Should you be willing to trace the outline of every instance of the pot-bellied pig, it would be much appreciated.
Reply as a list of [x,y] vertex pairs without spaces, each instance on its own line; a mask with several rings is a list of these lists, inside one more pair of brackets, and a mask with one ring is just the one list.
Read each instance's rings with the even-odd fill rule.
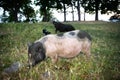
[[72,25],[68,24],[65,24],[58,22],[53,21],[54,26],[56,30],[55,29],[56,34],[58,30],[60,32],[65,32],[75,30],[75,29]]
[[81,52],[85,53],[87,57],[90,57],[91,40],[91,38],[89,34],[83,31],[79,30],[73,30],[75,31],[71,31],[61,34],[50,34],[45,36],[38,40],[33,43],[29,44],[28,49],[28,61],[30,66],[33,66],[37,64],[42,61],[48,57],[51,58],[53,63],[57,62],[57,61],[59,57],[66,58],[71,58],[75,57]]

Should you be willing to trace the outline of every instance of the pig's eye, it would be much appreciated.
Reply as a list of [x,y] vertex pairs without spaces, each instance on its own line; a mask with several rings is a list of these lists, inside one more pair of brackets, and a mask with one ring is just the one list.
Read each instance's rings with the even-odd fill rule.
[[41,52],[42,50],[39,46],[36,50],[36,52]]

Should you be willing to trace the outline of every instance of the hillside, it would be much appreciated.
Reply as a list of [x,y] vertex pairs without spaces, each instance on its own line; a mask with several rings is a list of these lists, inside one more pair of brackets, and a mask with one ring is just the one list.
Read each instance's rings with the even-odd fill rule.
[[43,75],[47,70],[49,71],[51,76],[49,77],[45,77],[49,80],[116,80],[120,79],[120,30],[120,23],[100,22],[66,22],[70,24],[71,24],[77,29],[83,30],[89,33],[92,37],[92,46],[91,51],[92,55],[90,61],[87,61],[84,55],[82,54],[72,59],[60,59],[58,63],[56,65],[61,68],[59,69],[55,69],[54,66],[49,58],[44,61],[33,68],[29,70],[25,67],[22,68],[18,71],[14,73],[8,75],[6,74],[2,74],[2,71],[13,63],[19,61],[24,64],[27,64],[27,43],[29,42],[33,42],[43,36],[42,31],[43,28],[45,28],[49,31],[54,34],[55,30],[52,24],[47,22],[43,22],[39,23],[35,23],[33,24],[25,23],[6,23],[0,24],[0,79],[3,80],[43,80]]

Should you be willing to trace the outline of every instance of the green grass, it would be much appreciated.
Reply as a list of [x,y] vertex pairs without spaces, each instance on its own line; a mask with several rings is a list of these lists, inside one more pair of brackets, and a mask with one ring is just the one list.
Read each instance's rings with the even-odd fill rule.
[[13,63],[17,61],[19,61],[22,63],[26,64],[27,62],[27,44],[28,42],[32,42],[38,39],[43,36],[42,31],[43,28],[48,28],[46,29],[55,34],[55,30],[52,24],[47,22],[43,23],[36,23],[32,24],[24,23],[14,23],[0,24],[0,79],[3,80],[43,80],[43,73],[48,70],[49,71],[51,75],[48,79],[49,80],[119,80],[120,78],[120,31],[120,23],[114,23],[102,22],[98,21],[100,22],[68,22],[71,24],[77,29],[84,30],[89,33],[92,37],[92,46],[91,51],[92,55],[90,61],[87,61],[85,56],[82,54],[72,59],[60,59],[56,65],[61,68],[59,69],[55,69],[54,66],[49,58],[44,61],[33,68],[29,70],[25,67],[22,68],[18,71],[14,73],[8,75],[4,74],[2,74],[2,71]]

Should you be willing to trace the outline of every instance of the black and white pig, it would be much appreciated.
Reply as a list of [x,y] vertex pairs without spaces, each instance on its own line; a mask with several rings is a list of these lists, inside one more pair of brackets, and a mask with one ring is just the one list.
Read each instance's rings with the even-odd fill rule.
[[65,33],[59,34],[51,34],[47,35],[36,41],[35,42],[28,45],[28,61],[30,66],[34,66],[40,62],[44,60],[48,57],[51,58],[53,63],[57,62],[58,58],[62,57],[63,58],[71,58],[75,57],[81,52],[85,53],[88,58],[90,57],[91,40],[91,36],[87,33],[83,31],[79,30],[73,30],[75,31],[70,31]]

